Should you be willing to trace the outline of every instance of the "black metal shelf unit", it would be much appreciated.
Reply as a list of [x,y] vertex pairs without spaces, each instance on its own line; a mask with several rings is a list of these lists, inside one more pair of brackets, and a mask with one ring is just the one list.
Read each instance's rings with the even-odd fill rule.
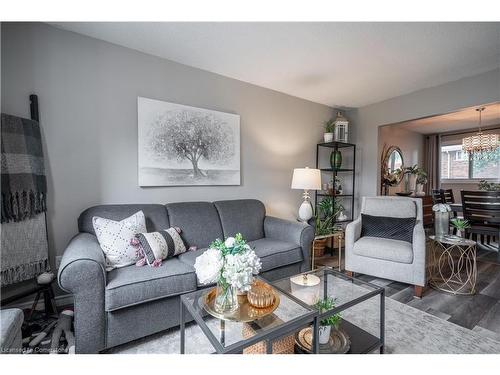
[[[343,194],[335,194],[335,187],[333,190],[333,194],[326,193],[325,191],[315,191],[315,209],[317,210],[318,203],[325,197],[330,197],[340,199],[342,199],[342,203],[346,209],[347,207],[345,200],[350,200],[350,209],[348,215],[348,219],[339,221],[339,220],[334,221],[337,223],[345,223],[353,220],[354,210],[355,184],[356,148],[355,144],[340,142],[331,142],[327,143],[321,143],[317,144],[316,157],[316,168],[321,170],[322,178],[322,182],[324,179],[324,174],[331,174],[331,178],[334,182],[336,177],[340,174],[342,174],[344,190]],[[335,152],[342,148],[342,152],[347,152],[349,157],[347,165],[341,165],[341,168],[335,169],[330,166],[326,167],[325,164],[330,164],[329,161],[325,162],[323,158],[320,158],[321,150],[325,148]],[[345,193],[345,187],[349,185],[349,189]]]

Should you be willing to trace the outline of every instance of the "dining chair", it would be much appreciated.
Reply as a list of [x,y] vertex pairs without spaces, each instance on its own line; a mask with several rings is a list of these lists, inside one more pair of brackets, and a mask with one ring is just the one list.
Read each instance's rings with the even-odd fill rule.
[[492,237],[494,241],[500,242],[500,191],[466,191],[462,190],[461,194],[463,209],[464,219],[469,221],[472,227],[466,230],[466,237],[472,236],[473,240],[477,241],[478,235],[480,236],[480,241],[484,242],[485,235],[489,244],[489,237]]
[[443,197],[441,193],[441,189],[433,189],[431,193],[433,204],[438,204],[445,203]]

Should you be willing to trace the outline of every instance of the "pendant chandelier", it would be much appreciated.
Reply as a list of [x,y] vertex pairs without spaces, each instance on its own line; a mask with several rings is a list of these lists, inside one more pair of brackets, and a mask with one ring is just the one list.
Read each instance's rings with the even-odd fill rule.
[[482,157],[490,152],[495,150],[498,146],[499,139],[497,134],[483,134],[481,130],[481,115],[485,108],[481,107],[476,109],[479,114],[479,130],[475,135],[463,138],[462,143],[462,149],[466,152],[472,157],[473,155],[477,156]]

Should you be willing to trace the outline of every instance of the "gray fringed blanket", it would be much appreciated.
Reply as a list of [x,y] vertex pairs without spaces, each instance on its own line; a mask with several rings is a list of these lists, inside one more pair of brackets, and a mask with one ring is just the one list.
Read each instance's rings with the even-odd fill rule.
[[43,155],[40,128],[38,122],[1,113],[1,222],[20,221],[46,211],[46,195],[47,189]]
[[47,248],[45,218],[43,214],[46,210],[46,196],[47,188],[42,147],[40,127],[38,122],[1,113],[1,194],[2,252],[1,273],[2,285],[25,280],[36,276],[40,273],[45,271],[47,266]]

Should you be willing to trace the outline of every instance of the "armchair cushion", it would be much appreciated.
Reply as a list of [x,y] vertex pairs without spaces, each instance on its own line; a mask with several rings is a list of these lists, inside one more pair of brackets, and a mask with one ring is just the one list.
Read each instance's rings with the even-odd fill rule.
[[416,222],[416,217],[400,218],[368,215],[362,213],[362,222],[361,237],[377,237],[396,240],[404,241],[412,243],[413,236],[413,232]]
[[354,243],[353,250],[354,253],[360,256],[384,260],[401,263],[411,264],[413,261],[413,251],[412,246],[409,242],[384,238],[372,237],[363,237]]
[[105,307],[106,311],[112,311],[162,298],[179,295],[191,291],[196,290],[196,277],[194,269],[175,258],[171,258],[163,262],[161,266],[157,267],[138,267],[134,265],[115,269],[108,273],[108,281],[105,292]]

